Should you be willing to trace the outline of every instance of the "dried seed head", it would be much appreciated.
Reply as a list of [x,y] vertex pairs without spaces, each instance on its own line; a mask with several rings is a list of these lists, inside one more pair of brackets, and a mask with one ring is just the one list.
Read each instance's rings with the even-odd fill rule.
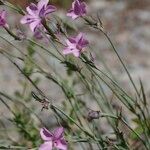
[[49,109],[49,106],[50,102],[45,99],[44,98],[41,102],[42,106],[43,106],[41,111],[44,109]]
[[90,110],[88,114],[87,120],[90,121],[92,121],[94,119],[99,119],[100,115],[100,111],[98,111]]

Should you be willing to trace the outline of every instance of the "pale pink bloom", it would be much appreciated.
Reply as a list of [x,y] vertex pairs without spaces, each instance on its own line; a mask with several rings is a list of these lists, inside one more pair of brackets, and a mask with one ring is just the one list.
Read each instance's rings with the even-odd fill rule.
[[36,6],[34,3],[32,3],[26,8],[27,14],[21,19],[21,23],[24,24],[29,24],[30,27],[33,32],[35,31],[35,28],[39,26],[40,25],[41,25],[42,20],[45,19],[46,19],[47,15],[55,11],[56,11],[56,7],[52,5],[48,5],[49,0],[40,0]]
[[67,143],[64,138],[63,136],[64,132],[64,128],[62,127],[58,127],[60,128],[56,128],[53,133],[46,129],[47,128],[42,128],[40,131],[41,138],[44,140],[44,144],[41,145],[39,149],[40,150],[53,150],[51,149],[55,148],[59,150],[67,150]]
[[6,11],[4,10],[3,9],[0,13],[0,26],[8,28],[8,24],[6,22]]
[[70,54],[72,53],[75,57],[79,57],[82,52],[83,52],[85,47],[87,47],[88,43],[89,45],[88,39],[87,41],[84,37],[84,34],[83,33],[79,33],[76,37],[71,37],[66,40],[66,44],[67,44],[66,48],[63,50],[63,54],[65,55]]
[[75,19],[79,17],[84,16],[87,12],[86,7],[86,3],[84,2],[79,1],[81,0],[75,0],[72,4],[72,8],[68,11],[67,16],[72,17],[70,18]]

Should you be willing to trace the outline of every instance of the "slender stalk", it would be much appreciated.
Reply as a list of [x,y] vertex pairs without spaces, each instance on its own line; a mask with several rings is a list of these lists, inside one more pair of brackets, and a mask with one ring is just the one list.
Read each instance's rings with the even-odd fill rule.
[[93,139],[94,139],[93,135],[87,131],[79,125],[78,125],[74,119],[73,119],[62,110],[55,106],[56,105],[51,105],[50,107],[51,109],[55,109],[59,111],[60,112],[65,116],[71,121],[80,129],[87,135]]
[[83,18],[88,24],[89,25],[94,28],[100,30],[98,31],[102,32],[105,37],[106,37],[110,44],[117,56],[122,65],[126,72],[135,90],[138,96],[140,96],[140,95],[136,86],[127,68],[125,64],[121,58],[114,45],[112,41],[106,32],[104,32],[104,30],[100,27],[99,26],[97,23],[97,22],[91,20],[87,18],[84,18],[83,16]]
[[0,143],[0,149],[4,149],[2,150],[6,149],[17,150],[17,149],[20,150],[27,150],[27,147],[17,146],[10,145],[6,146],[7,145],[1,145]]
[[[109,80],[121,91],[132,101],[134,102],[134,99],[130,96],[119,86],[117,82],[112,79],[105,73],[101,70],[94,65],[96,64],[91,63],[93,64],[90,63],[88,59],[87,59],[85,55],[81,55],[84,57],[82,58],[81,59],[86,65],[87,69],[91,72],[93,72],[93,74],[99,77],[101,76],[95,71],[97,70],[98,71],[105,77]],[[85,60],[82,59],[84,58]]]
[[51,37],[55,40],[57,40],[57,38],[53,32],[48,26],[45,19],[43,19],[42,22],[42,24],[45,28]]
[[2,100],[4,99],[0,97],[0,101],[4,104],[11,113],[15,116],[15,114],[13,110],[11,108],[5,101],[6,100]]
[[15,100],[11,97],[8,95],[4,93],[0,92],[0,95],[4,97],[8,100],[14,103],[15,102],[22,104],[30,113],[34,114],[34,116],[38,119],[41,124],[44,124],[42,125],[46,127],[46,123],[45,125],[44,123],[41,119],[40,117],[39,119],[39,117],[35,112],[30,109],[21,101],[15,99]]
[[140,96],[139,92],[130,74],[125,64],[117,51],[115,47],[107,33],[106,33],[100,28],[97,29],[100,30],[108,40],[113,49],[117,56],[122,65],[126,72],[135,90],[138,96]]
[[149,150],[149,149],[146,144],[146,143],[139,134],[135,131],[133,131],[135,130],[131,128],[128,124],[123,118],[112,115],[103,113],[101,113],[101,117],[108,117],[119,120],[125,124],[135,135],[139,138],[144,145],[147,150]]
[[48,50],[43,46],[39,44],[33,40],[29,39],[26,39],[29,41],[33,43],[44,50],[55,58],[62,62],[62,60],[57,56],[50,51]]
[[16,40],[20,41],[22,39],[16,35],[6,27],[3,28],[8,32],[8,34],[14,38]]

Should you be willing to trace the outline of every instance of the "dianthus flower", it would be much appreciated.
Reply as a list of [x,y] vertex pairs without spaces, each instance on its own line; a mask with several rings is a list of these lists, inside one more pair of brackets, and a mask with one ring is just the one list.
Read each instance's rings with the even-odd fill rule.
[[72,4],[72,8],[68,11],[67,16],[72,17],[70,18],[75,19],[79,17],[84,16],[87,12],[86,7],[86,3],[84,2],[79,1],[81,0],[75,0]]
[[27,14],[21,19],[21,23],[24,24],[29,24],[30,28],[33,32],[35,31],[36,27],[40,26],[42,24],[42,20],[45,19],[46,19],[47,15],[55,11],[56,11],[56,7],[52,5],[48,5],[49,0],[40,0],[37,4],[36,6],[34,3],[32,3],[26,8]]
[[44,140],[44,144],[41,145],[39,149],[40,150],[52,150],[53,148],[57,148],[59,150],[67,150],[67,143],[64,138],[63,136],[64,132],[64,128],[62,127],[58,127],[60,128],[56,128],[53,133],[46,129],[47,128],[42,128],[40,131],[41,138]]
[[85,47],[87,47],[88,43],[89,44],[88,40],[86,40],[83,33],[79,33],[76,37],[71,37],[66,40],[66,44],[67,44],[66,48],[63,50],[63,54],[65,55],[70,54],[72,53],[75,57],[79,57],[82,52],[83,52]]

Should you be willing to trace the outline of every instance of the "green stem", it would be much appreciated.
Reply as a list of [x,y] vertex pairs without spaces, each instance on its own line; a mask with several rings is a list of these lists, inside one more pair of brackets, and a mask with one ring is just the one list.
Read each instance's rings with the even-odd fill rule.
[[149,150],[145,142],[139,134],[131,128],[128,124],[123,118],[112,115],[103,113],[101,113],[101,117],[108,117],[119,120],[125,124],[135,135],[139,138],[144,145],[147,150]]
[[73,119],[62,110],[55,106],[56,105],[51,105],[51,109],[55,109],[59,111],[60,112],[65,116],[71,121],[79,128],[86,134],[93,139],[94,139],[93,135],[87,131],[75,122],[75,120]]
[[21,39],[21,38],[17,36],[6,27],[3,28],[8,32],[8,34],[14,38],[16,40],[20,41]]
[[106,37],[110,44],[117,56],[122,65],[126,72],[135,90],[138,96],[139,97],[140,97],[140,93],[139,93],[137,88],[128,70],[125,64],[121,58],[115,47],[107,33],[105,33],[103,29],[100,27],[99,26],[97,23],[97,22],[94,21],[89,19],[90,18],[86,18],[84,17],[82,18],[86,21],[85,22],[89,23],[87,24],[91,26],[96,29],[97,29],[101,32],[102,32],[105,37]]
[[138,96],[140,97],[140,95],[136,86],[127,68],[125,64],[121,58],[115,47],[107,33],[106,33],[100,28],[96,28],[101,31],[107,39],[112,47],[118,58],[126,72],[135,90]]
[[42,24],[45,28],[51,37],[55,40],[57,40],[57,38],[53,32],[48,26],[45,19],[42,21]]
[[39,44],[33,40],[29,39],[26,39],[30,42],[31,42],[39,47],[51,55],[55,58],[62,62],[62,60],[57,56],[51,52],[43,46]]

